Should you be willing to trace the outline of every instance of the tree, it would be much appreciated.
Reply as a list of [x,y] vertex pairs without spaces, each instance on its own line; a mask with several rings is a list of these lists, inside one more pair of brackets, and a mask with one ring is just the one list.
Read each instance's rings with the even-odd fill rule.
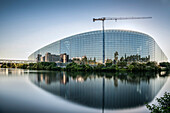
[[120,59],[121,62],[124,61],[124,57],[122,56]]
[[96,57],[94,57],[94,63],[96,63]]
[[146,64],[149,68],[149,70],[157,70],[158,69],[157,64],[156,62],[147,62]]
[[159,64],[161,67],[165,67],[167,69],[165,70],[170,70],[170,63],[168,62],[162,62]]
[[130,64],[128,67],[128,70],[131,71],[134,69],[134,66]]
[[102,70],[102,68],[106,67],[104,65],[99,63],[95,68],[95,70]]
[[118,64],[117,65],[122,68],[123,68],[127,66],[127,62],[121,61],[123,62],[118,62]]
[[92,67],[90,65],[86,64],[85,67],[85,71],[91,71],[92,69]]
[[110,67],[112,64],[112,60],[111,59],[107,59],[105,65],[106,63],[106,67]]
[[83,64],[87,64],[87,57],[85,56],[83,56],[81,62]]
[[118,55],[119,55],[117,51],[114,53],[114,59],[115,63],[114,61],[115,64],[118,60]]
[[157,98],[156,99],[158,103],[158,105],[156,105],[152,104],[152,106],[147,104],[146,103],[146,107],[152,112],[150,113],[170,113],[170,93],[166,92],[165,92],[163,97]]

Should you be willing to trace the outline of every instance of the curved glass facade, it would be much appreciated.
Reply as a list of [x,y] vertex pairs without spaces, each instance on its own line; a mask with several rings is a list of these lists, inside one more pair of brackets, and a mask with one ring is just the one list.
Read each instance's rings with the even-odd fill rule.
[[[114,58],[114,54],[117,50],[119,54],[119,58],[124,57],[126,53],[126,56],[134,55],[138,54],[142,57],[150,56],[150,61],[154,61],[161,62],[169,60],[167,58],[156,42],[155,42],[153,38],[146,34],[138,32],[125,30],[105,30],[105,60],[108,59],[112,59]],[[68,54],[70,58],[77,57],[87,56],[87,58],[92,58],[92,60],[95,56],[97,62],[102,62],[103,58],[103,44],[102,39],[103,35],[101,30],[97,30],[99,31],[93,31],[79,34],[71,36],[55,42],[44,47],[38,50],[31,54],[28,58],[30,60],[36,60],[37,54],[46,55],[44,54],[48,52],[57,55],[65,53]]]

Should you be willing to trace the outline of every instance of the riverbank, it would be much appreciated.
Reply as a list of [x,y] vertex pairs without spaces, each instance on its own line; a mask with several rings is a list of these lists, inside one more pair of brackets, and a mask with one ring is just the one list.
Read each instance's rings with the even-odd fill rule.
[[19,68],[23,69],[38,70],[46,70],[63,71],[83,71],[87,72],[92,71],[111,72],[120,72],[124,71],[133,72],[139,72],[153,71],[151,72],[169,71],[170,69],[170,63],[168,62],[163,62],[158,64],[155,62],[144,62],[146,63],[133,62],[128,64],[127,62],[120,62],[116,64],[112,64],[108,63],[104,64],[91,65],[87,64],[78,64],[73,62],[66,65],[66,67],[60,67],[55,64],[57,63],[51,62],[39,62],[37,63],[31,63],[27,64],[19,63],[3,63],[0,67],[1,68]]

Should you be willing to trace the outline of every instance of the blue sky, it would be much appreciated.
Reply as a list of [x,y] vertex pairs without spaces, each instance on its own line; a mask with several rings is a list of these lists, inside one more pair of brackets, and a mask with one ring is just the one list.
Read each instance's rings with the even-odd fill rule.
[[93,22],[91,18],[98,17],[116,17],[149,16],[153,17],[152,19],[142,20],[127,20],[115,22],[113,21],[109,21],[105,22],[105,29],[122,29],[133,30],[145,33],[153,37],[158,44],[170,60],[170,4],[170,0],[0,0],[0,59],[26,59],[31,53],[40,48],[46,45],[63,38],[76,34],[94,30],[101,30],[101,22]]

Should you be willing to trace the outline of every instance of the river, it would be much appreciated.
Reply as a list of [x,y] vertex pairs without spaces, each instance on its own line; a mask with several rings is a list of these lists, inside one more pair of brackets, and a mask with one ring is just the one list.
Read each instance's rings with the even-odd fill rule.
[[170,91],[170,77],[168,73],[164,72],[158,74],[146,72],[144,73],[129,73],[125,72],[121,73],[97,72],[61,72],[40,70],[38,71],[34,70],[12,69],[5,69],[1,68],[0,71],[0,112],[3,113],[17,112],[32,113],[89,113],[108,113],[112,112],[117,113],[146,113],[150,111],[145,107],[145,103],[156,103],[155,98],[163,95],[165,91]]

